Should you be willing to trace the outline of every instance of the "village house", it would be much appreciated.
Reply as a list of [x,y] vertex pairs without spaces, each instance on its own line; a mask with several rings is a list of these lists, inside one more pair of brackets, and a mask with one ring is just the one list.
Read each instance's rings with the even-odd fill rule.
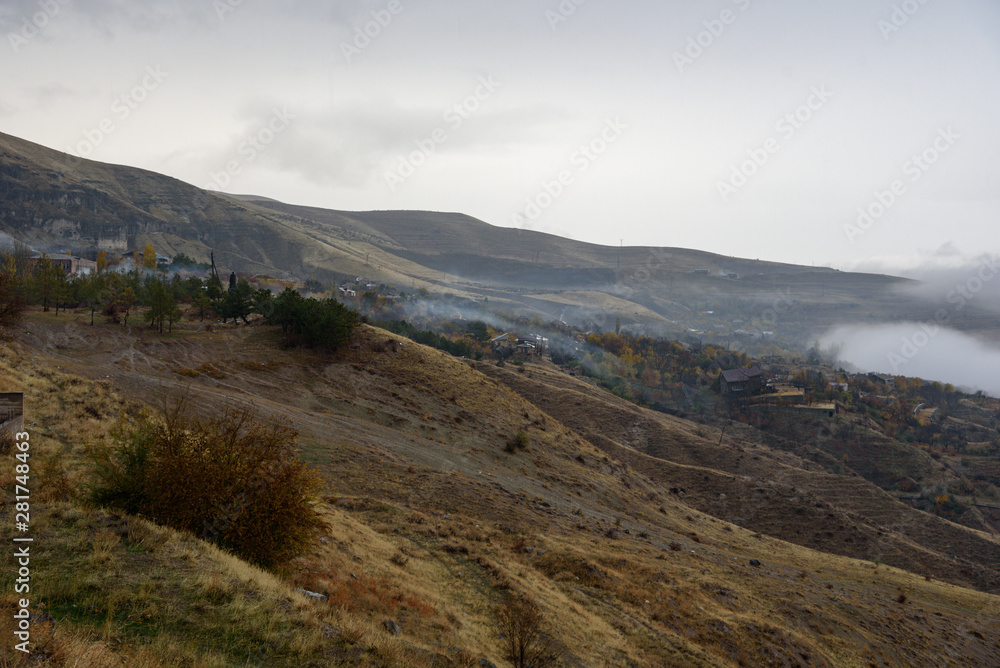
[[721,394],[726,397],[748,397],[760,392],[763,383],[761,369],[755,365],[748,368],[722,371],[720,379]]
[[884,374],[873,373],[869,373],[868,378],[874,382],[886,385],[891,388],[895,387],[894,386],[895,380],[892,376]]
[[40,261],[44,255],[52,265],[57,266],[67,275],[71,276],[80,275],[88,275],[97,270],[97,265],[95,261],[88,260],[75,256],[59,253],[53,253],[49,254],[36,254],[32,255],[29,261],[32,266]]

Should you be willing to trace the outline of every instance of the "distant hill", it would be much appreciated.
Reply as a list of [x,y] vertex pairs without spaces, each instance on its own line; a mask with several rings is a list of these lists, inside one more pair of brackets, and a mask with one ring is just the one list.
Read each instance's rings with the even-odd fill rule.
[[[600,246],[533,231],[493,226],[463,214],[416,211],[347,212],[287,204],[254,195],[222,195],[150,171],[81,159],[0,133],[0,230],[41,250],[139,249],[149,241],[162,254],[182,253],[206,261],[211,251],[226,270],[331,281],[360,276],[404,290],[424,289],[466,300],[469,305],[488,299],[492,305],[513,313],[594,324],[606,330],[620,323],[645,331],[679,333],[692,331],[726,335],[739,329],[772,330],[798,344],[806,344],[818,329],[845,322],[872,322],[932,318],[935,307],[901,295],[898,289],[911,283],[906,279],[731,257],[681,248]],[[970,308],[962,317],[981,324],[983,315]]]

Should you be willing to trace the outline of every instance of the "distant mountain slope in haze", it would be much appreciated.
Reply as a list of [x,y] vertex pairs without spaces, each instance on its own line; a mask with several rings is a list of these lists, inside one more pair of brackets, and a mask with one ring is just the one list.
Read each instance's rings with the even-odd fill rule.
[[[297,224],[308,221],[311,232],[337,239],[363,241],[403,256],[418,258],[449,258],[478,257],[557,268],[612,270],[624,266],[640,266],[653,260],[680,272],[701,269],[739,273],[795,273],[813,268],[732,258],[694,250],[639,247],[618,248],[581,242],[544,233],[493,226],[463,214],[414,211],[347,212],[291,205],[252,195],[220,195],[147,170],[81,159],[0,133],[0,191],[7,206],[1,217],[6,230],[42,240],[91,243],[123,239],[133,248],[138,235],[172,235],[207,246],[229,240],[233,225],[252,235],[270,227],[280,235],[295,235]],[[284,260],[292,272],[297,264],[286,257],[265,258],[249,250],[240,254],[253,263]]]
[[649,331],[681,333],[688,330],[735,331],[743,320],[758,330],[773,329],[800,343],[812,340],[813,331],[841,323],[932,318],[936,307],[901,296],[896,289],[911,282],[904,279],[724,256],[696,250],[634,246],[621,248],[586,243],[534,231],[493,226],[464,214],[415,211],[348,212],[287,204],[255,195],[226,195],[208,191],[150,171],[81,159],[0,133],[0,230],[45,251],[130,250],[151,242],[158,251],[207,260],[211,251],[225,270],[327,280],[359,276],[410,291],[422,288],[480,303],[485,297],[505,311],[547,318],[596,322],[605,329],[617,322]]
[[804,271],[834,272],[829,269],[728,257],[698,250],[633,246],[619,248],[583,242],[535,231],[494,226],[464,214],[411,211],[346,212],[292,205],[262,198],[251,200],[263,207],[322,223],[345,226],[378,239],[389,248],[423,258],[448,258],[481,257],[554,268],[617,270],[623,267],[640,267],[647,265],[669,266],[672,271],[691,271],[702,269],[712,272],[751,273],[798,273]]

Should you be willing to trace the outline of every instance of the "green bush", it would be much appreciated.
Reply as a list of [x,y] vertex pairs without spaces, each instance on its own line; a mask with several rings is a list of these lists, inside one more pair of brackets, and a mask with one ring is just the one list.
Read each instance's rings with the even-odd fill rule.
[[320,486],[320,478],[300,461],[295,440],[297,433],[287,425],[263,423],[247,408],[228,408],[208,419],[187,417],[184,403],[155,415],[146,412],[131,420],[121,419],[113,432],[112,442],[91,448],[95,468],[91,496],[93,502],[143,516],[210,541],[251,562],[269,567],[295,556],[312,544],[324,528],[324,523],[310,502]]
[[530,445],[530,440],[525,431],[519,430],[506,444],[505,449],[507,452],[514,453],[520,450],[526,449]]

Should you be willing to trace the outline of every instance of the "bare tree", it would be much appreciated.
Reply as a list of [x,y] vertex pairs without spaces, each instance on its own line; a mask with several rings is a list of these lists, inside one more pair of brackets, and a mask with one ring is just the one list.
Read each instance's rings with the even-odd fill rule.
[[554,648],[551,639],[543,633],[544,619],[537,605],[525,596],[510,594],[493,610],[501,642],[501,649],[505,658],[516,668],[544,668],[556,665],[559,660],[559,651]]

